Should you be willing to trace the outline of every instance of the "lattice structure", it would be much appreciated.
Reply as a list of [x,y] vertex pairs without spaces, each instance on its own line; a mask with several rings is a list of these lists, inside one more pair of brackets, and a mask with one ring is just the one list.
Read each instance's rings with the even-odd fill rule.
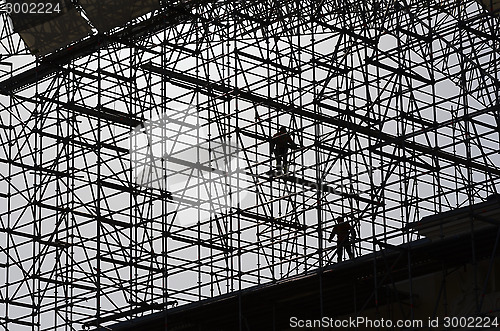
[[[394,245],[418,239],[407,226],[421,217],[483,201],[498,190],[500,174],[499,140],[500,120],[499,95],[499,19],[476,1],[347,1],[215,2],[174,2],[110,32],[90,36],[71,47],[20,66],[19,54],[26,53],[18,36],[10,31],[5,13],[1,32],[2,52],[0,158],[1,163],[0,244],[0,329],[69,330],[104,325],[245,288],[316,270],[335,262],[335,244],[327,241],[337,216],[343,214],[356,230],[356,256],[375,251],[382,245]],[[269,151],[269,139],[284,124],[301,148],[291,153],[290,173],[277,177],[269,173],[275,165]]]

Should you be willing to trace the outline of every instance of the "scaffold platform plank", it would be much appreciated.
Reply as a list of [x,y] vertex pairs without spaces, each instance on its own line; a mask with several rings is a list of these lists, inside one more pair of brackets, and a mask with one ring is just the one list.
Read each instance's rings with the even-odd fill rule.
[[248,218],[254,220],[262,221],[269,225],[279,225],[277,226],[292,228],[298,230],[305,230],[307,227],[304,225],[299,224],[281,220],[276,218],[267,216],[259,215],[259,214],[248,211],[242,210],[241,209],[237,212],[243,217]]

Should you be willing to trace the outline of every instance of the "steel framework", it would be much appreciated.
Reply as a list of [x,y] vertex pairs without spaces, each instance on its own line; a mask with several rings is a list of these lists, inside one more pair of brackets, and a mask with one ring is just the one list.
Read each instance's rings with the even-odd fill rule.
[[[285,1],[179,1],[104,34],[94,34],[70,47],[36,59],[28,54],[4,13],[1,33],[0,134],[1,187],[0,198],[0,329],[67,330],[104,326],[160,310],[318,270],[335,262],[336,244],[327,242],[336,217],[342,213],[356,230],[355,251],[358,256],[419,238],[408,226],[424,216],[477,203],[498,192],[500,179],[499,22],[497,13],[486,10],[478,1]],[[268,172],[274,166],[268,140],[283,124],[301,148],[291,153],[290,173],[277,176]]]

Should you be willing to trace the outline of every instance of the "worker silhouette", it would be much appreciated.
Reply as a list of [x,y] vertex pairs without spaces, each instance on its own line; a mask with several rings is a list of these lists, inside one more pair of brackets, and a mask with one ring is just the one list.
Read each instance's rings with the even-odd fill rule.
[[286,126],[281,126],[280,131],[273,135],[271,142],[271,154],[274,153],[276,158],[277,166],[278,173],[288,173],[288,152],[289,148],[297,149],[298,147],[293,141],[288,132]]
[[345,222],[343,217],[341,215],[336,219],[338,223],[334,226],[332,231],[328,240],[330,242],[332,241],[334,236],[337,235],[337,247],[336,251],[337,255],[337,262],[341,262],[343,255],[343,250],[347,250],[346,251],[350,259],[354,258],[351,247],[351,241],[349,237],[352,228],[349,224]]

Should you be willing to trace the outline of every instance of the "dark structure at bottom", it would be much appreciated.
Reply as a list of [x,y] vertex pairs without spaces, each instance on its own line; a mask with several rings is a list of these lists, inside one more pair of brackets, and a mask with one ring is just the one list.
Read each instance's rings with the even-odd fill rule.
[[[344,323],[344,329],[367,329],[380,325],[383,329],[404,330],[431,329],[428,323],[438,321],[432,329],[445,329],[445,323],[452,323],[456,328],[471,321],[481,329],[495,328],[500,306],[500,266],[498,262],[498,246],[500,235],[500,202],[496,196],[485,202],[425,218],[405,230],[418,232],[427,237],[407,245],[395,246],[379,243],[381,249],[376,253],[329,266],[315,272],[272,284],[259,286],[198,303],[174,308],[131,321],[114,325],[106,329],[117,330],[182,330],[186,331],[215,330],[305,330],[316,329],[333,330],[336,324]],[[364,322],[355,326],[346,324],[349,320],[362,321],[362,317]]]

